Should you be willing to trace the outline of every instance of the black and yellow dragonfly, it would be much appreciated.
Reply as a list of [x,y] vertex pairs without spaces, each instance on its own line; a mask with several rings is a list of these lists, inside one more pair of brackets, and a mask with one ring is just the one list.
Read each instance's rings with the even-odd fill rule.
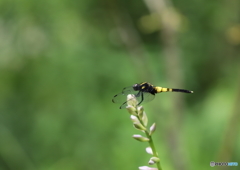
[[112,100],[113,103],[123,103],[120,107],[120,109],[126,108],[127,104],[127,95],[132,94],[133,94],[136,99],[137,99],[138,103],[137,105],[139,105],[143,103],[148,102],[154,99],[155,95],[155,94],[163,92],[178,92],[189,93],[193,93],[193,91],[182,89],[169,88],[165,88],[157,86],[153,86],[152,84],[145,82],[138,84],[134,84],[133,86],[125,87],[122,91],[121,93],[115,95]]

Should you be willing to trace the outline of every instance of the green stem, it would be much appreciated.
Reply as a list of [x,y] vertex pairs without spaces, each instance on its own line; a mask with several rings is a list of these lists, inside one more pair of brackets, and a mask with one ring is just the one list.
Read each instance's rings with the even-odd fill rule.
[[[152,150],[153,154],[153,156],[158,157],[159,158],[155,148],[154,143],[152,139],[151,134],[150,136],[148,131],[145,131],[146,136],[149,138],[149,144]],[[157,164],[158,170],[162,170],[162,168],[160,162],[157,162],[159,163],[155,163]]]
[[[148,142],[152,150],[153,154],[153,156],[157,157],[158,158],[159,158],[156,150],[155,147],[153,140],[151,136],[151,134],[150,136],[148,130],[146,130],[145,133],[147,137],[148,139],[149,137],[149,142]],[[162,170],[162,168],[160,162],[158,162],[157,164],[156,162],[158,170]],[[143,122],[139,116],[137,116],[137,117],[142,125],[145,127]]]

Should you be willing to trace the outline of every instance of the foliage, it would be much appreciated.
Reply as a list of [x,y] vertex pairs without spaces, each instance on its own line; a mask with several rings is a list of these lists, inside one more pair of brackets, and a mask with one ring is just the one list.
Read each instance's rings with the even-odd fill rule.
[[[99,169],[103,170],[118,169],[134,169],[145,162],[147,157],[142,156],[145,149],[139,150],[142,145],[132,141],[124,140],[134,132],[126,119],[126,115],[117,106],[112,104],[111,100],[114,94],[124,87],[144,81],[149,81],[155,85],[190,89],[195,92],[191,97],[177,94],[159,94],[154,101],[148,104],[150,113],[159,113],[148,117],[158,124],[158,133],[154,133],[159,142],[156,147],[161,151],[160,156],[163,169],[208,169],[210,161],[238,161],[240,151],[239,126],[239,93],[240,36],[239,1],[173,1],[170,8],[179,23],[174,37],[180,64],[178,68],[170,65],[166,58],[166,38],[159,36],[164,34],[164,25],[158,24],[159,19],[147,6],[144,1],[69,1],[65,0],[59,1],[48,0],[38,1],[13,1],[1,0],[0,5],[0,154],[0,170],[56,170]],[[180,69],[181,75],[176,76]],[[170,64],[176,61],[171,59]]]

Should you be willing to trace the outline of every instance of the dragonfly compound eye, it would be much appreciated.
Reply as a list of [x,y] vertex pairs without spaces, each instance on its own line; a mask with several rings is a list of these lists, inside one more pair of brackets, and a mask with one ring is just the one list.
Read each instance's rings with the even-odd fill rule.
[[139,84],[135,84],[134,83],[133,88],[135,91],[139,90]]

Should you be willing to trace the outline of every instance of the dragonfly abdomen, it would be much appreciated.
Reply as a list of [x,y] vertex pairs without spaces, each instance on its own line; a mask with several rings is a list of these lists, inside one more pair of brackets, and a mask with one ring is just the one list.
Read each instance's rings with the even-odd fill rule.
[[174,89],[169,88],[157,87],[155,87],[155,89],[157,93],[166,92],[170,92]]
[[193,93],[193,91],[185,90],[186,89],[181,89],[167,88],[159,87],[155,87],[155,91],[156,89],[157,93],[166,92],[178,92],[189,93]]
[[191,91],[183,89],[172,89],[173,92],[178,92],[189,93],[193,93],[193,91]]

